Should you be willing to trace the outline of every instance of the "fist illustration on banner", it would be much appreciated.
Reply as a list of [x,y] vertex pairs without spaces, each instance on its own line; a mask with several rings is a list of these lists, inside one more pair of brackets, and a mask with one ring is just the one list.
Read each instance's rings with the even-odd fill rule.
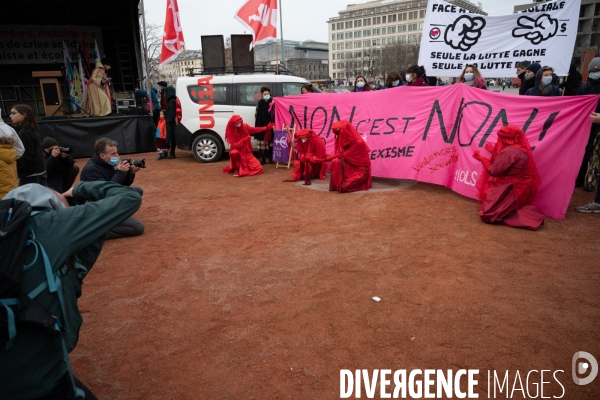
[[525,16],[520,17],[517,21],[518,27],[512,30],[513,37],[525,37],[525,39],[530,41],[534,45],[538,45],[542,42],[555,36],[558,30],[558,20],[550,17],[548,14],[543,14],[535,19]]
[[446,29],[444,39],[446,44],[457,50],[468,51],[477,43],[482,33],[483,28],[486,26],[486,20],[480,17],[473,17],[466,15],[462,15],[454,23],[449,25]]

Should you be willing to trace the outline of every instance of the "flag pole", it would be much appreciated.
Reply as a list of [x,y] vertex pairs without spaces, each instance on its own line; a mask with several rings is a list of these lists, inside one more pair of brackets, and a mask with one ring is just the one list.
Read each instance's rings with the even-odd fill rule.
[[285,66],[285,57],[283,43],[283,39],[282,20],[282,15],[281,0],[279,0],[279,9],[280,17],[279,15],[280,25],[280,45],[282,53],[282,61]]
[[152,102],[151,89],[150,76],[150,72],[148,60],[148,54],[147,35],[145,19],[145,15],[144,0],[141,0],[141,4],[142,20],[143,27],[144,49],[144,58],[146,70],[146,76],[147,94],[150,101],[150,111],[153,112],[155,106]]

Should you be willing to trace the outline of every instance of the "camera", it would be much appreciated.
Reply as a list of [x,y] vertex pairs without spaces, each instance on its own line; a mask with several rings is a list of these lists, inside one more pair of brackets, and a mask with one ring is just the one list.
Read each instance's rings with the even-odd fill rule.
[[65,147],[61,147],[59,146],[58,148],[61,154],[62,153],[71,154],[73,150],[72,148]]
[[145,159],[145,158],[138,160],[132,160],[128,158],[123,158],[122,161],[124,161],[130,164],[130,165],[135,166],[139,168],[146,168]]

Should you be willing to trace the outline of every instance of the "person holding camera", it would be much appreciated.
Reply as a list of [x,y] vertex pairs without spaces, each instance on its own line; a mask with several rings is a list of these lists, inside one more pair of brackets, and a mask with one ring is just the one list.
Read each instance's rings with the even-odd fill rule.
[[69,154],[72,150],[69,148],[60,147],[58,143],[54,138],[47,137],[42,140],[42,146],[46,159],[47,181],[47,186],[60,193],[64,193],[72,187],[79,172],[79,167],[75,163],[74,159]]
[[[100,138],[95,143],[95,154],[87,163],[84,167],[81,173],[80,180],[89,182],[96,181],[108,181],[117,183],[126,186],[131,186],[140,167],[129,163],[129,160],[121,160],[117,148],[118,143],[108,138]],[[129,217],[112,229],[106,235],[106,240],[116,238],[141,235],[144,231],[144,225],[139,221],[133,217]],[[138,187],[133,187],[142,196],[143,190]]]

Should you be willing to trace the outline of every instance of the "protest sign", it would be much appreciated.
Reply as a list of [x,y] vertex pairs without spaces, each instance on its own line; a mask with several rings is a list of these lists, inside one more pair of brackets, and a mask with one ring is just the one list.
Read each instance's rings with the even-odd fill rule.
[[288,163],[289,159],[288,130],[276,130],[274,134],[273,145],[273,150],[272,161],[275,162]]
[[550,217],[560,219],[564,217],[573,192],[575,179],[582,161],[591,126],[590,115],[596,108],[599,96],[545,97],[521,96],[492,92],[459,84],[445,87],[401,87],[379,91],[357,93],[313,94],[276,98],[276,126],[291,126],[293,121],[297,129],[310,128],[326,140],[329,155],[333,152],[334,140],[330,127],[339,120],[349,120],[365,139],[371,151],[372,173],[375,177],[410,179],[447,186],[457,193],[477,199],[476,181],[481,176],[482,164],[471,156],[476,149],[489,158],[489,153],[482,148],[486,142],[496,143],[498,131],[502,125],[515,125],[526,131],[542,181],[534,204]]
[[543,66],[552,66],[558,76],[567,76],[569,69],[578,29],[580,5],[580,0],[567,1],[561,0],[534,5],[526,10],[513,14],[501,16],[489,16],[477,14],[442,0],[429,0],[425,17],[418,64],[424,66],[428,75],[458,77],[467,64],[475,64],[485,78],[515,77],[516,64],[521,61],[539,62]]

